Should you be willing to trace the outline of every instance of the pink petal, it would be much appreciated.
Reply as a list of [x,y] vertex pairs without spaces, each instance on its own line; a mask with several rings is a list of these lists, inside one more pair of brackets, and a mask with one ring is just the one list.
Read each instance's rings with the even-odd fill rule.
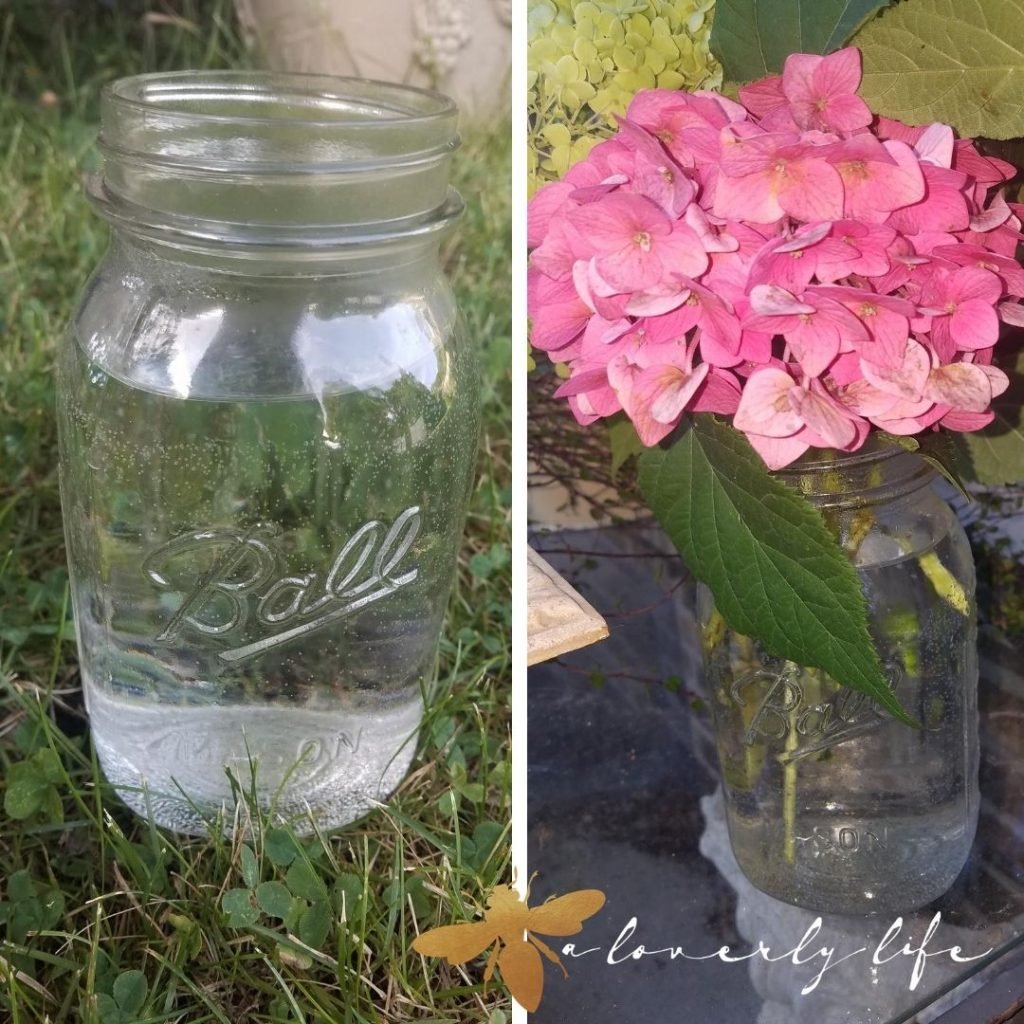
[[732,415],[736,412],[741,396],[741,389],[735,377],[727,371],[713,368],[695,394],[692,407],[695,412],[710,412],[722,415]]
[[720,173],[715,184],[713,211],[716,216],[732,221],[744,221],[756,224],[773,224],[786,214],[778,200],[772,179],[766,173],[757,173],[734,178]]
[[590,311],[576,298],[568,302],[556,303],[545,303],[531,313],[532,326],[530,340],[535,347],[548,351],[562,348],[572,342],[582,333],[590,318]]
[[803,53],[793,53],[788,56],[784,64],[782,79],[782,89],[790,103],[813,103],[817,97],[813,82],[814,73],[823,62],[824,58],[816,55]]
[[707,270],[709,263],[708,255],[696,233],[685,222],[679,221],[673,225],[671,235],[655,239],[652,247],[665,267],[665,276],[671,279],[677,274],[692,278],[700,276]]
[[546,237],[552,218],[571,205],[568,198],[574,188],[563,180],[549,183],[536,192],[528,204],[527,211],[527,244],[530,249],[540,245]]
[[782,88],[782,76],[770,76],[740,87],[739,92],[740,99],[744,107],[751,113],[760,118],[769,112],[785,105],[786,98]]
[[617,251],[594,257],[592,267],[599,278],[617,293],[633,292],[647,289],[659,283],[663,275],[663,268],[661,260],[656,252],[651,249],[645,249],[638,245],[630,244]]
[[874,421],[877,426],[887,432],[901,436],[917,434],[938,422],[949,412],[949,406],[933,405],[927,412],[912,416],[889,419],[885,418],[879,418]]
[[789,394],[790,402],[807,426],[816,433],[831,446],[842,448],[851,443],[856,436],[856,428],[846,412],[839,404],[825,394],[807,390],[799,386],[794,386]]
[[778,438],[753,433],[748,431],[747,436],[749,442],[762,458],[769,470],[779,470],[790,464],[802,455],[810,446],[808,442],[801,439],[797,436]]
[[778,200],[781,207],[791,216],[807,222],[838,219],[843,215],[844,192],[843,180],[836,168],[819,158],[787,162],[785,183],[779,188]]
[[950,318],[950,333],[958,348],[965,350],[981,349],[991,347],[998,340],[999,328],[998,314],[993,306],[979,298],[958,304],[955,311]]
[[584,350],[590,349],[603,349],[611,344],[633,329],[635,325],[627,319],[607,320],[600,316],[595,314],[586,325],[583,341]]
[[1024,306],[1019,302],[1003,302],[998,308],[1000,318],[1003,322],[1011,325],[1024,327]]
[[734,237],[726,233],[717,233],[713,230],[705,212],[697,203],[692,203],[686,208],[683,218],[685,222],[695,234],[706,252],[732,252],[738,250],[739,244]]
[[982,368],[969,363],[960,362],[939,367],[932,371],[928,379],[926,395],[935,402],[950,406],[955,409],[970,412],[986,412],[992,400],[992,389],[988,377]]
[[859,415],[872,420],[888,414],[900,400],[895,396],[876,388],[865,379],[861,378],[843,387],[839,396],[844,406]]
[[997,397],[1003,393],[1009,388],[1010,382],[1008,376],[1001,370],[995,366],[974,363],[988,375],[993,398]]
[[894,139],[906,142],[910,145],[914,145],[926,130],[920,126],[912,126],[900,121],[879,116],[874,130],[878,137],[883,140]]
[[831,129],[837,132],[848,133],[853,132],[870,124],[873,119],[873,115],[869,107],[859,96],[849,94],[835,96],[830,99],[824,113],[824,120]]
[[738,349],[726,345],[713,334],[699,333],[699,346],[701,358],[713,367],[722,368],[738,367],[745,362],[760,364],[767,362],[770,356],[772,336],[750,331],[743,331]]
[[726,177],[745,177],[770,171],[777,158],[778,151],[783,147],[796,144],[797,136],[784,133],[767,133],[749,126],[731,127],[722,128],[721,137],[722,150],[721,157],[721,170]]
[[763,316],[811,314],[816,313],[816,307],[799,301],[794,295],[782,288],[768,284],[754,286],[750,293],[750,303],[752,311]]
[[671,223],[663,211],[652,201],[642,196],[623,192],[615,192],[596,202],[573,208],[568,214],[569,222],[597,252],[617,252],[628,246],[638,248],[636,241],[637,235],[646,234],[650,236],[667,235],[671,229]]
[[634,380],[641,370],[628,354],[623,353],[616,356],[609,361],[606,368],[608,382],[621,399],[628,397],[631,391]]
[[876,163],[873,176],[888,190],[884,196],[879,196],[880,208],[892,210],[921,200],[926,194],[926,177],[922,169],[917,156],[911,146],[897,140],[890,140],[882,143],[883,150],[895,163],[895,168],[889,168],[884,164]]
[[697,303],[688,302],[669,314],[643,319],[639,325],[644,331],[649,343],[657,345],[669,342],[684,342],[688,333],[701,321],[702,307]]
[[813,245],[825,237],[831,229],[832,225],[827,222],[805,229],[793,236],[787,241],[773,247],[774,253],[789,253],[799,251]]
[[945,415],[941,420],[941,425],[949,429],[964,432],[970,432],[982,429],[994,421],[995,415],[992,411],[982,413],[953,410]]
[[620,185],[628,183],[629,179],[624,173],[608,177],[598,184],[577,188],[571,193],[571,199],[578,203],[584,204],[592,202],[613,191]]
[[880,361],[888,365],[897,365],[903,356],[909,333],[909,323],[905,317],[880,306],[874,316],[867,318],[866,324],[880,350],[883,357]]
[[530,255],[530,267],[552,278],[561,280],[570,276],[577,256],[564,228],[558,220],[553,220],[543,241]]
[[847,47],[824,57],[812,71],[813,82],[815,89],[824,95],[837,96],[856,93],[860,85],[862,76],[861,52],[855,47]]
[[710,368],[706,363],[702,363],[690,374],[675,366],[662,366],[646,368],[634,379],[632,395],[633,406],[646,405],[650,416],[657,422],[663,424],[675,424],[687,406],[696,391],[707,376]]
[[994,304],[1002,295],[1002,286],[997,275],[987,270],[976,267],[962,267],[953,273],[947,284],[948,293],[957,303],[976,299]]
[[896,367],[875,365],[865,359],[861,359],[861,370],[866,380],[880,391],[911,401],[918,401],[922,398],[931,368],[931,358],[926,348],[912,339],[906,339],[903,358]]
[[954,148],[954,133],[950,126],[936,121],[927,127],[913,145],[914,149],[920,160],[941,167],[948,168],[952,167]]
[[574,369],[569,379],[560,384],[554,393],[554,397],[564,397],[575,396],[585,392],[595,390],[599,388],[608,387],[609,381],[605,367],[587,369]]
[[765,367],[754,371],[747,380],[732,424],[738,429],[774,437],[784,437],[794,434],[803,424],[803,420],[793,407],[790,399],[794,384],[793,378],[785,371],[772,367]]
[[816,377],[823,373],[839,354],[841,344],[840,333],[828,319],[819,315],[806,324],[797,322],[796,329],[785,333],[804,374],[811,377]]
[[1006,222],[1011,217],[1011,212],[1002,194],[998,193],[987,208],[973,215],[969,224],[971,231],[983,233],[990,231]]
[[957,347],[950,333],[950,317],[943,316],[934,318],[929,336],[929,342],[940,364],[952,362],[957,352]]
[[644,317],[664,315],[677,309],[686,301],[690,294],[689,290],[680,284],[668,282],[660,282],[647,290],[633,293],[629,298],[625,307],[626,315]]

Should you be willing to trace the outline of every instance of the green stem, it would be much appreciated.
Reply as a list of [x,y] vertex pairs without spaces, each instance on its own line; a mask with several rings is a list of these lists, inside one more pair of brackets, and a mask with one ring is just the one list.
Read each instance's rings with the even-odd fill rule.
[[[794,758],[786,757],[783,767],[783,812],[784,834],[784,857],[786,862],[792,864],[795,860],[795,830],[797,783],[797,763]],[[789,718],[789,728],[785,744],[785,753],[790,754],[796,749],[798,742],[797,723],[794,709]]]

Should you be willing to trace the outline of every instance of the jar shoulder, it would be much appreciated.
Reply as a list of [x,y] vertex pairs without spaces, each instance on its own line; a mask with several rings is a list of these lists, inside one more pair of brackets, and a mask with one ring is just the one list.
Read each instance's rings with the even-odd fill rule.
[[411,377],[428,390],[442,389],[461,376],[475,373],[475,355],[467,347],[451,288],[441,272],[420,268],[414,273],[352,274],[311,277],[261,277],[219,273],[162,260],[130,259],[115,245],[106,255],[87,284],[72,324],[72,338],[90,363],[133,386],[180,397],[215,399],[295,396],[345,392],[384,391]]

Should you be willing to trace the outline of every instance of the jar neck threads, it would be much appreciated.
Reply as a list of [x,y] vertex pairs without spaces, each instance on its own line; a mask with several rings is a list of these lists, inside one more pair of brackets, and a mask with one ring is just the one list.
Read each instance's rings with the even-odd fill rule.
[[786,469],[776,472],[779,478],[802,493],[818,509],[851,509],[887,503],[931,485],[935,478],[935,472],[921,456],[892,444],[886,444],[870,436],[861,450],[850,453],[830,450],[812,449]]
[[445,96],[424,90],[353,79],[257,72],[190,72],[136,76],[114,82],[103,94],[99,145],[105,161],[102,173],[90,182],[89,194],[100,212],[120,228],[165,244],[197,249],[331,251],[423,244],[446,231],[462,210],[461,198],[447,187],[451,157],[458,144],[456,107]]

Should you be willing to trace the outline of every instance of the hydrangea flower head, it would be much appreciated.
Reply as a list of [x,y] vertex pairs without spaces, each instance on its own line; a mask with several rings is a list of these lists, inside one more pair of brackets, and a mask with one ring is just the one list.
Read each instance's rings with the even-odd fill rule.
[[1016,173],[1011,165],[986,157],[944,124],[914,127],[874,116],[860,97],[861,55],[852,47],[826,56],[794,54],[781,74],[742,88],[739,103],[708,93],[641,90],[633,99],[615,137],[597,146],[561,180],[543,187],[531,200],[529,294],[533,344],[570,369],[560,391],[582,423],[625,411],[648,446],[668,436],[687,413],[707,411],[730,417],[771,469],[783,468],[811,447],[856,451],[873,429],[906,435],[934,429],[977,430],[992,422],[991,402],[1009,386],[1007,377],[993,362],[1003,323],[1024,325],[1024,269],[1015,259],[1023,208],[1006,201],[998,187]]

